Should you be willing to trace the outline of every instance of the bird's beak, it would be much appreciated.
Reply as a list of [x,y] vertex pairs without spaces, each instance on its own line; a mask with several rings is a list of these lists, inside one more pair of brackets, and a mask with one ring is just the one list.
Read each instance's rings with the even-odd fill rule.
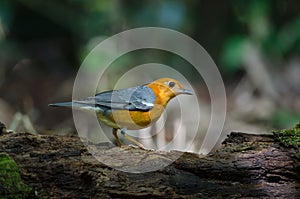
[[179,94],[183,94],[192,95],[193,94],[190,90],[186,89],[177,89],[177,96]]

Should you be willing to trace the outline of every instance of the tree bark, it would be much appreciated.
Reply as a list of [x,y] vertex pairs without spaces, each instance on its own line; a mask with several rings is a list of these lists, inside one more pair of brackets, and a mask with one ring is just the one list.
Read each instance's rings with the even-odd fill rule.
[[[253,197],[268,198],[300,198],[299,188],[300,170],[299,159],[294,156],[294,149],[284,147],[275,141],[272,135],[253,135],[241,133],[231,133],[223,143],[221,148],[212,154],[207,156],[176,151],[167,152],[159,151],[149,151],[127,147],[122,149],[107,144],[91,145],[95,152],[93,157],[78,137],[66,137],[43,135],[34,135],[26,133],[17,134],[13,133],[0,136],[0,151],[8,153],[18,164],[23,181],[33,189],[35,197],[40,198],[222,198],[249,198]],[[145,173],[130,173],[119,170],[130,170],[129,164],[137,171],[151,171]],[[150,170],[158,165],[163,166],[155,172]],[[101,159],[96,160],[94,156]]]

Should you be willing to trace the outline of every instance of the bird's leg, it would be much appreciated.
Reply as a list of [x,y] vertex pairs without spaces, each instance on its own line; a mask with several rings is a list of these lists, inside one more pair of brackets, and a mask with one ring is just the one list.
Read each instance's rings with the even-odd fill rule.
[[118,129],[114,128],[113,127],[112,132],[117,142],[118,147],[121,147],[122,145],[121,141],[118,136],[117,133]]
[[124,137],[124,138],[137,145],[139,148],[144,149],[146,148],[140,143],[134,139],[130,136],[125,133],[125,129],[121,129],[121,133]]

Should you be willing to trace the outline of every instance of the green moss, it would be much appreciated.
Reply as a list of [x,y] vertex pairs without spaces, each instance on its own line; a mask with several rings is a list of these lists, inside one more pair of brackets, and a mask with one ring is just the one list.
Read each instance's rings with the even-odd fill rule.
[[31,188],[24,184],[20,176],[19,168],[18,167],[15,161],[11,158],[10,158],[8,154],[4,153],[0,153],[0,194],[1,198],[5,199],[16,198],[16,199],[23,198],[28,198],[31,191]]
[[276,139],[281,142],[284,146],[289,147],[295,148],[296,150],[296,154],[295,154],[297,158],[300,158],[300,121],[296,126],[290,129],[285,129],[277,131],[273,131],[273,133]]

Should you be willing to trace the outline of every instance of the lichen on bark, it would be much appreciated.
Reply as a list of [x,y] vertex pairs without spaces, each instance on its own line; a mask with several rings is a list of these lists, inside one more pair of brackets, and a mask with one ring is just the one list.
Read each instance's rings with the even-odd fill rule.
[[275,131],[273,131],[273,133],[276,139],[277,140],[282,143],[285,147],[290,147],[295,149],[295,156],[298,158],[300,158],[300,122],[294,127],[290,129],[286,129]]
[[0,194],[1,198],[6,199],[10,199],[27,198],[31,192],[31,188],[25,184],[24,183],[21,178],[19,168],[14,160],[6,153],[0,153]]

